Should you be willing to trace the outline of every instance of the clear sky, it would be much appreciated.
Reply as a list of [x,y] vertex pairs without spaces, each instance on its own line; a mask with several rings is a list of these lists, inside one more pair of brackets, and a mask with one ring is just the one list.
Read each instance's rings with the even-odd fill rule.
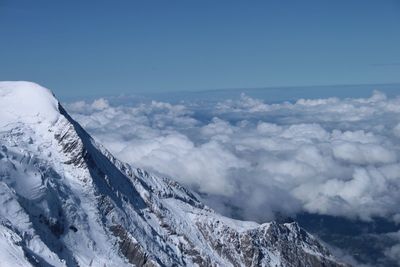
[[381,0],[293,1],[228,1],[217,0],[155,1],[111,1],[0,0],[0,80],[31,80],[51,88],[59,95],[64,96],[148,92],[189,91],[205,89],[345,84],[400,83],[400,1]]

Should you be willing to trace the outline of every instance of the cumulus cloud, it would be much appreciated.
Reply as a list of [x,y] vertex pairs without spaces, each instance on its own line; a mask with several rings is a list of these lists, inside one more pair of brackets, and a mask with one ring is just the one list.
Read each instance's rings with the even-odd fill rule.
[[400,244],[398,244],[391,247],[385,251],[385,255],[391,259],[395,262],[400,262]]
[[400,123],[400,98],[389,98],[380,92],[374,92],[370,98],[348,99],[331,98],[323,99],[301,99],[297,101],[272,104],[242,94],[240,98],[207,104],[207,110],[194,101],[178,104],[154,101],[132,104],[114,105],[105,99],[98,99],[91,103],[81,101],[67,104],[67,109],[88,131],[121,159],[135,166],[142,167],[173,178],[197,191],[215,208],[226,213],[238,212],[245,219],[270,220],[276,212],[291,215],[301,211],[369,220],[377,216],[400,221],[400,163],[399,159]]
[[385,234],[386,240],[385,238],[386,243],[387,243],[391,244],[387,247],[386,247],[384,251],[384,255],[389,259],[393,261],[392,265],[395,266],[400,263],[400,231],[397,232],[394,232]]

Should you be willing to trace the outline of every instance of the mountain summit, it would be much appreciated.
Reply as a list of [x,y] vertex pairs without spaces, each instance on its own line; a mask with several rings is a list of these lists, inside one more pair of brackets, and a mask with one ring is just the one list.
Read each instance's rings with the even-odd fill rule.
[[50,91],[36,84],[25,82],[0,82],[0,262],[6,266],[341,266],[317,240],[294,223],[279,224],[275,222],[260,224],[235,220],[219,215],[205,205],[192,193],[172,180],[152,175],[141,169],[135,168],[116,159],[103,147],[94,141],[84,129],[69,116]]

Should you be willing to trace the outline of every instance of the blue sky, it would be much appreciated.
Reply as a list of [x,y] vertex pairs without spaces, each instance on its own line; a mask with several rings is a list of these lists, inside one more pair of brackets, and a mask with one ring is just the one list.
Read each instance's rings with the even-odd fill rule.
[[391,83],[400,83],[400,1],[182,1],[39,1],[0,0],[0,80],[31,80],[51,88],[61,97],[127,93],[205,90],[221,88],[245,88],[287,86]]

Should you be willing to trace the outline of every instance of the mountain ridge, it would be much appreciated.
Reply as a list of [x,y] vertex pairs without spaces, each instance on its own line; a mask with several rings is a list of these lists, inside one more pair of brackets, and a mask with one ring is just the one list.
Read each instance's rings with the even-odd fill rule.
[[[235,220],[219,215],[205,205],[191,192],[172,180],[155,176],[118,160],[106,149],[95,141],[77,122],[73,120],[55,98],[49,98],[50,91],[32,83],[20,82],[2,82],[0,86],[0,103],[5,100],[12,104],[0,105],[0,112],[14,115],[0,116],[0,138],[1,142],[0,157],[0,202],[5,208],[0,214],[0,247],[5,247],[0,257],[14,259],[13,265],[54,266],[290,266],[346,266],[337,261],[317,240],[294,223],[279,224],[275,222],[260,224]],[[24,105],[22,114],[15,114],[14,104],[35,101],[39,98],[42,106]],[[15,100],[11,89],[19,87],[17,97],[25,96],[19,92],[31,90],[25,99]],[[42,99],[49,99],[50,105],[43,103]],[[36,96],[40,92],[46,96]]]

